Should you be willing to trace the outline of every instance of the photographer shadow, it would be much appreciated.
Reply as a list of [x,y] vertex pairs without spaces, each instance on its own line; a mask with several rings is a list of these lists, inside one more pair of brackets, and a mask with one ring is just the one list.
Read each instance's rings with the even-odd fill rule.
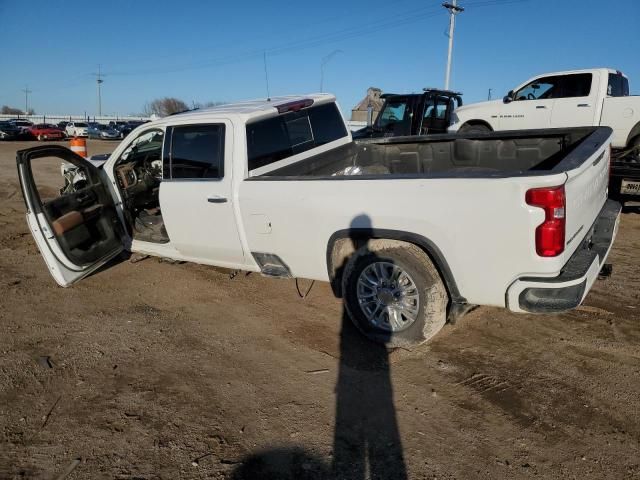
[[[249,455],[234,472],[232,478],[236,480],[254,479],[277,480],[297,479],[308,480],[316,479],[383,480],[389,479],[402,480],[407,478],[407,474],[394,403],[388,350],[383,346],[369,341],[356,329],[343,305],[340,339],[339,371],[336,388],[336,407],[332,457],[330,464],[300,448],[269,450]],[[368,238],[372,238],[371,219],[365,215],[360,215],[352,220],[349,236],[354,251],[364,248],[369,254],[376,255],[368,249]],[[338,270],[344,270],[346,262]]]

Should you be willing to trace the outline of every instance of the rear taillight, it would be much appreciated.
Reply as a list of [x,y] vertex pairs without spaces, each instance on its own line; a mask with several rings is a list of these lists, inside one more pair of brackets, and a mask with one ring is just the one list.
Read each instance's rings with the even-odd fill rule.
[[545,221],[536,228],[535,236],[536,250],[538,255],[544,257],[555,257],[564,251],[565,243],[565,230],[566,226],[565,211],[566,202],[564,186],[555,187],[531,189],[526,192],[526,203],[532,206],[538,207],[543,209],[545,213]]

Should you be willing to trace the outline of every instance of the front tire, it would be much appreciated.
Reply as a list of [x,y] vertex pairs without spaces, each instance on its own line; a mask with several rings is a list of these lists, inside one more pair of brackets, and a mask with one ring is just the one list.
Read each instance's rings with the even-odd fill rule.
[[386,240],[370,240],[367,246],[361,248],[352,255],[345,268],[342,280],[342,289],[346,311],[357,328],[369,339],[392,348],[404,346],[414,346],[425,342],[432,338],[445,325],[448,296],[444,285],[437,270],[427,255],[418,247],[410,243]]
[[466,124],[460,128],[459,133],[462,134],[478,134],[489,133],[492,131],[488,126],[481,124],[474,124],[470,125]]

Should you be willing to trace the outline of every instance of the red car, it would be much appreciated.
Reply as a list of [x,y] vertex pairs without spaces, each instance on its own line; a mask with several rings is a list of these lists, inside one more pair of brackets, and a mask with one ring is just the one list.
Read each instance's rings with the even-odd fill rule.
[[65,134],[57,127],[51,124],[36,124],[29,128],[27,131],[29,135],[40,140],[61,140],[65,138]]

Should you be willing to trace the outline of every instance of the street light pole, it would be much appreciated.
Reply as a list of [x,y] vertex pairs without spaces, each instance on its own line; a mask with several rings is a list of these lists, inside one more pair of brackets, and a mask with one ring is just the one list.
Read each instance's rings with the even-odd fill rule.
[[324,84],[324,68],[327,63],[336,55],[339,53],[343,53],[341,52],[343,51],[338,49],[333,51],[321,59],[321,73],[320,86],[320,90],[321,94],[323,92]]
[[29,86],[25,86],[25,89],[21,90],[25,93],[25,109],[24,114],[27,115],[28,115],[28,95],[33,92],[27,87]]
[[97,86],[98,108],[98,116],[102,116],[101,105],[101,85],[104,81],[102,77],[104,76],[101,72],[101,67],[102,66],[98,65],[98,72],[93,74],[96,78]]
[[452,0],[452,3],[443,3],[442,6],[448,10],[450,15],[449,34],[447,65],[446,70],[445,80],[445,84],[444,89],[448,90],[449,88],[452,57],[453,42],[455,25],[455,16],[459,13],[463,12],[464,8],[457,5],[457,0]]

